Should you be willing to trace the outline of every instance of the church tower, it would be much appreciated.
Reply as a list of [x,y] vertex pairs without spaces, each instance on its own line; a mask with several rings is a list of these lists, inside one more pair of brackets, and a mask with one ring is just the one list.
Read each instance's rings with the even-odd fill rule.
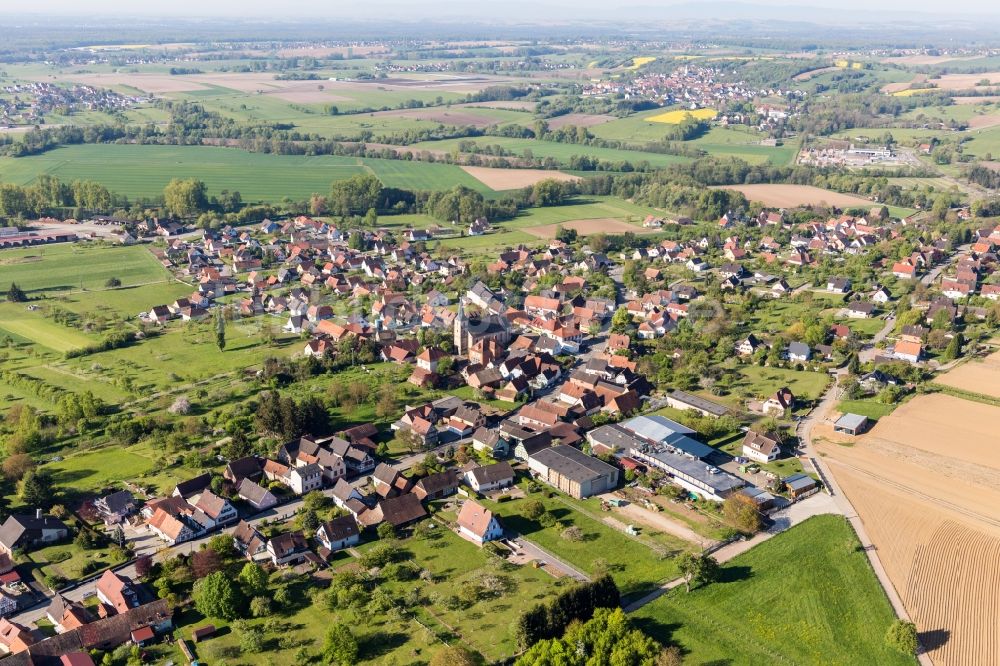
[[468,340],[467,327],[468,325],[464,309],[464,297],[460,297],[459,300],[457,314],[454,321],[454,343],[455,353],[461,356],[465,356],[468,351]]

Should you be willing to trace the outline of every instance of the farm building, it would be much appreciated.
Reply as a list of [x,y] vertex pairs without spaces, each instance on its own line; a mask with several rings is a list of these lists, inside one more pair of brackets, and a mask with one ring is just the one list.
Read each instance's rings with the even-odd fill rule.
[[673,390],[666,398],[667,405],[676,409],[685,410],[691,409],[705,416],[717,418],[727,413],[728,409],[725,406],[707,399],[679,390]]
[[609,491],[617,485],[619,473],[618,469],[582,452],[571,446],[560,445],[542,449],[529,456],[528,464],[533,473],[550,484],[577,499],[582,499],[597,494]]
[[834,424],[834,431],[850,435],[855,436],[861,433],[866,429],[868,422],[868,418],[862,415],[848,413],[841,416]]
[[803,473],[799,473],[785,478],[783,482],[789,493],[792,498],[796,499],[810,495],[818,491],[819,487],[819,483],[811,477]]

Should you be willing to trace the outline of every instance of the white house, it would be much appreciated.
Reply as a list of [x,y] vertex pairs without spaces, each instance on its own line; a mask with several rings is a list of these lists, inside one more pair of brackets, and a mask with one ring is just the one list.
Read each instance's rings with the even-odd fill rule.
[[457,522],[460,534],[480,544],[501,538],[503,534],[503,528],[496,516],[490,511],[476,502],[468,499],[463,504],[458,516]]
[[766,463],[777,459],[781,452],[780,448],[777,441],[763,434],[749,430],[744,438],[742,446],[742,456],[761,463]]

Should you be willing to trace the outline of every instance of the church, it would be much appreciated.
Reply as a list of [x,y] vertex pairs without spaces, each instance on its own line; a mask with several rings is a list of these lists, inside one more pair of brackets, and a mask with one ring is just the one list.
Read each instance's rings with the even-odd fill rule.
[[458,311],[454,321],[454,345],[456,354],[466,356],[471,348],[481,341],[494,341],[502,347],[506,347],[513,338],[510,322],[503,314],[484,314],[477,317],[469,317],[465,311],[465,297],[459,299]]

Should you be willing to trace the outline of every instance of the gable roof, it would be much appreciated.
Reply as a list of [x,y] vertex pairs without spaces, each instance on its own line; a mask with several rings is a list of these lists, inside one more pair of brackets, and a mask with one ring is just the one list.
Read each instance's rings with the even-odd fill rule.
[[457,518],[457,524],[479,537],[483,537],[489,528],[494,516],[492,512],[473,500],[467,500],[463,504]]

